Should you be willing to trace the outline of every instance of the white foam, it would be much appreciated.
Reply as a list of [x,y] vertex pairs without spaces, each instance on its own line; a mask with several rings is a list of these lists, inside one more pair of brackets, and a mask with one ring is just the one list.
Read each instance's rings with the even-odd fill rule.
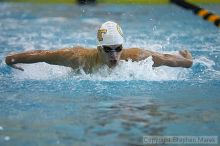
[[[217,79],[217,81],[220,77],[220,71],[218,70],[216,70],[214,69],[215,63],[213,60],[209,59],[208,58],[203,56],[200,56],[194,59],[194,65],[199,67],[199,68],[201,67],[200,71],[197,73],[200,73],[198,77],[198,79],[202,81],[202,80],[205,81],[209,79]],[[203,79],[205,78],[206,80]]]
[[61,78],[65,78],[67,76],[71,75],[72,78],[78,80],[89,80],[110,81],[114,81],[137,80],[159,81],[166,80],[181,80],[185,79],[189,71],[189,69],[177,68],[172,68],[163,66],[158,68],[153,68],[152,66],[153,62],[151,57],[149,57],[149,58],[142,61],[136,62],[132,62],[131,60],[127,61],[121,61],[118,66],[117,65],[114,69],[110,69],[106,66],[101,67],[97,72],[90,74],[86,74],[82,69],[80,74],[75,73],[72,69],[66,67],[51,65],[45,64],[47,63],[25,64],[21,66],[25,69],[24,70],[23,72],[18,70],[13,70],[13,74],[15,78],[21,80],[25,79],[44,80]]
[[65,17],[42,17],[35,20],[35,21],[39,23],[47,23],[52,21],[59,22],[64,22],[69,20]]
[[13,74],[15,78],[21,80],[26,79],[43,80],[47,80],[52,79],[65,77],[65,75],[68,75],[69,71],[70,73],[72,69],[67,67],[52,65],[51,65],[44,63],[37,63],[33,64],[20,64],[20,67],[21,65],[23,69],[24,67],[24,71],[17,70],[13,70]]
[[207,58],[203,56],[200,56],[195,59],[194,60],[194,64],[200,63],[206,66],[207,68],[212,69],[215,64],[215,62],[214,61]]
[[93,80],[112,81],[116,81],[135,80],[143,80],[152,81],[171,80],[182,80],[186,76],[188,71],[186,69],[180,68],[173,68],[167,67],[153,68],[152,66],[153,62],[151,57],[148,58],[142,61],[136,62],[132,62],[131,60],[127,61],[121,61],[118,66],[112,70],[105,66],[98,70],[98,72],[91,74],[86,74],[78,75],[78,79],[87,80]]
[[86,18],[82,20],[83,22],[91,25],[100,25],[101,23],[101,21],[99,19],[95,18]]

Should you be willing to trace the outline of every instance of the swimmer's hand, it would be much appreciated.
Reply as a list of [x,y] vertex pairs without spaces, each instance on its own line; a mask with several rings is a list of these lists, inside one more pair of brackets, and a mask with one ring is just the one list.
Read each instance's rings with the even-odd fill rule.
[[10,67],[23,71],[25,70],[21,67],[17,66],[14,64],[9,66],[12,66]]
[[[68,67],[72,67],[72,62],[76,62],[74,59],[75,58],[74,55],[76,56],[80,50],[81,48],[76,49],[78,48],[72,49],[61,49],[53,51],[54,50],[38,50],[28,51],[20,53],[10,53],[8,56],[7,55],[5,60],[6,64],[13,68],[23,71],[25,70],[19,66],[16,65],[19,63],[23,63],[28,64],[33,63],[44,62],[49,64],[66,66]],[[73,57],[73,61],[72,60]]]
[[152,66],[153,67],[158,67],[163,65],[164,64],[164,60],[162,56],[160,55],[152,55],[152,59],[154,63]]
[[7,56],[5,60],[6,64],[13,68],[23,71],[25,70],[23,68],[16,65],[15,64],[15,59],[10,55],[8,56]]

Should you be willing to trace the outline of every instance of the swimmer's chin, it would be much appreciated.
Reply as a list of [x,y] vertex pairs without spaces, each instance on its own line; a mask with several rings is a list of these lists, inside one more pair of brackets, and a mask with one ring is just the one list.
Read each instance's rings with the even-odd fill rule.
[[108,66],[110,68],[115,68],[118,64],[118,62],[116,61],[109,61]]

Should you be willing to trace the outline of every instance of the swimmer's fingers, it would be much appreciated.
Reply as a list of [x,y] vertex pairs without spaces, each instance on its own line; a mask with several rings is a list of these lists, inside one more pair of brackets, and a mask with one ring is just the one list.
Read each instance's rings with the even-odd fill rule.
[[158,67],[161,66],[155,63],[151,66],[154,67]]
[[24,69],[20,67],[15,65],[15,61],[13,57],[10,55],[11,56],[7,56],[5,60],[6,64],[13,68],[23,71],[24,71]]
[[158,67],[162,65],[163,63],[163,61],[161,57],[156,55],[152,55],[152,59],[154,63],[152,66],[153,67]]
[[23,71],[25,70],[21,67],[17,66],[14,64],[12,65],[8,65],[11,66],[13,68]]

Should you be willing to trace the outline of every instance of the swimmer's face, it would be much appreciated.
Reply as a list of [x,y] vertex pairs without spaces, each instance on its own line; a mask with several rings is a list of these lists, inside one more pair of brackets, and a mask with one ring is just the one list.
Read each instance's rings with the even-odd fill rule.
[[104,45],[100,47],[100,51],[104,62],[106,64],[110,67],[115,67],[118,63],[119,62],[122,51],[122,45]]

